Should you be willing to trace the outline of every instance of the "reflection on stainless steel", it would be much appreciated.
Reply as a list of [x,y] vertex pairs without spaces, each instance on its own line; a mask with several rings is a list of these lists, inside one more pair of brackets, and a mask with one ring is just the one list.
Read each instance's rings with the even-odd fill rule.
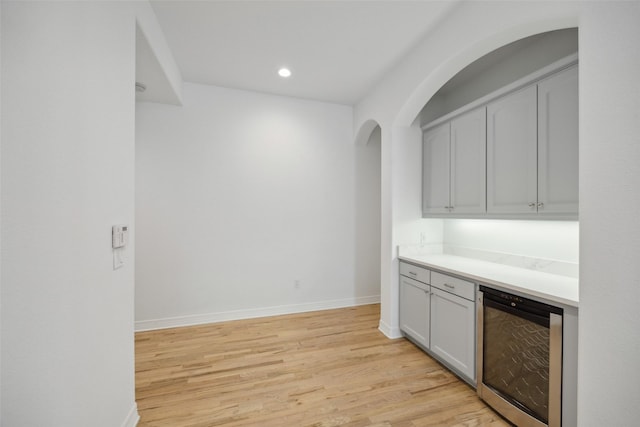
[[561,309],[485,288],[479,295],[478,314],[478,395],[501,414],[520,427],[530,426],[541,427],[559,427],[561,423],[562,313]]
[[501,393],[512,397],[522,406],[529,409],[543,421],[548,422],[549,355],[549,329],[526,320],[493,308],[485,307],[484,363],[483,382]]

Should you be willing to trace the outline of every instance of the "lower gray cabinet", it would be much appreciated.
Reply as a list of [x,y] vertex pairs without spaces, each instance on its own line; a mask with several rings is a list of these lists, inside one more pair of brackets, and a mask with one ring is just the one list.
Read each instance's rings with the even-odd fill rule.
[[[471,384],[476,385],[475,361],[476,319],[475,302],[475,284],[465,280],[405,263],[400,264],[400,330],[409,338],[427,352],[442,362]],[[414,277],[416,272],[421,281],[406,277],[410,274]]]
[[430,286],[413,279],[401,276],[400,281],[400,326],[401,330],[412,337],[415,342],[427,348],[429,347],[430,325]]
[[475,302],[471,301],[436,288],[432,287],[430,312],[431,312],[430,350],[446,363],[475,384]]

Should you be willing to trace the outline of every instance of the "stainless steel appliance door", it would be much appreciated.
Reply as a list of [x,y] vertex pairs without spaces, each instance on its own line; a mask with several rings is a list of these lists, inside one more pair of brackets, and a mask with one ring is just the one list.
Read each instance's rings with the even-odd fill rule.
[[510,302],[481,293],[478,311],[478,395],[513,422],[520,426],[560,426],[561,410],[561,388],[562,316],[536,307],[518,307],[523,304]]

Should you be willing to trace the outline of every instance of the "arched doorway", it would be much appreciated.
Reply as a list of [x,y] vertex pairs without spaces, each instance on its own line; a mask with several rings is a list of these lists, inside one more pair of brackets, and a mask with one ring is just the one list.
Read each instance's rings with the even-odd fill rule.
[[368,120],[359,130],[356,137],[355,148],[357,153],[354,167],[355,173],[355,204],[356,208],[355,217],[355,285],[357,290],[367,291],[375,286],[376,290],[380,288],[381,221],[381,128],[375,120]]

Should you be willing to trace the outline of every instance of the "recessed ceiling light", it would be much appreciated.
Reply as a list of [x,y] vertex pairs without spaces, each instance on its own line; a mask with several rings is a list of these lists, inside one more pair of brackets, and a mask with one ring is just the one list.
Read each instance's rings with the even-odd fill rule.
[[278,69],[278,73],[281,77],[286,78],[291,76],[291,71],[287,68],[283,68],[285,67]]

